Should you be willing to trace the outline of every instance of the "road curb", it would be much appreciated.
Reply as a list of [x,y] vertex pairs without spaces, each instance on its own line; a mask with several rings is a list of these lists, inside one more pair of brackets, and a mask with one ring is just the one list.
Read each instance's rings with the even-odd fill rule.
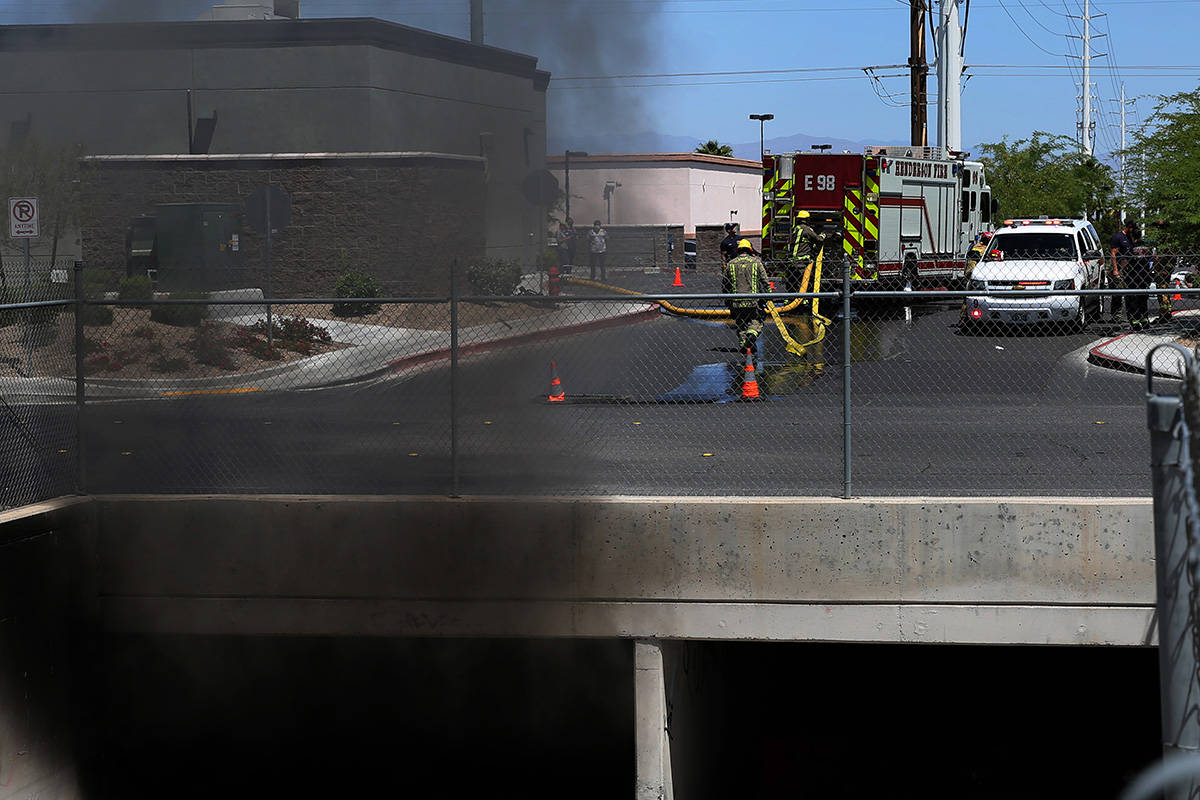
[[1121,359],[1103,353],[1102,349],[1129,336],[1131,332],[1127,332],[1102,342],[1089,348],[1088,362],[1099,366],[1124,371],[1145,372],[1134,367]]
[[[1129,336],[1136,332],[1130,331],[1109,339],[1089,348],[1087,361],[1097,366],[1118,371],[1137,374],[1145,374],[1144,357],[1141,363],[1137,364],[1125,359],[1104,353],[1103,349]],[[1153,373],[1157,377],[1179,380],[1181,376],[1157,370]],[[1173,337],[1163,337],[1163,341],[1173,341]]]
[[[550,328],[458,346],[458,354],[463,355],[485,352],[503,347],[515,346],[628,324],[659,316],[661,311],[657,307],[567,326]],[[452,352],[451,348],[440,349],[402,357],[389,362],[378,374],[389,372],[394,373],[413,366],[449,358]]]

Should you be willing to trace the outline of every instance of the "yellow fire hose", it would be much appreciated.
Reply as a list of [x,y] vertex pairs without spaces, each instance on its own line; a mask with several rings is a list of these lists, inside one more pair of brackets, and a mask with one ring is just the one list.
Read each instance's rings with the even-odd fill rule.
[[[819,298],[812,298],[812,314],[815,322],[814,331],[817,337],[804,344],[799,343],[787,332],[781,316],[798,308],[805,298],[795,298],[779,308],[771,301],[767,302],[766,307],[786,345],[786,349],[798,356],[804,356],[806,348],[822,340],[825,335],[825,327],[831,320],[820,315],[818,310]],[[651,302],[657,304],[666,311],[683,316],[706,319],[732,317],[729,309],[700,309],[680,307],[662,298],[646,297]],[[646,296],[644,293],[600,283],[593,280],[564,276],[563,280],[577,285],[593,287],[631,296]],[[805,271],[799,293],[807,293],[810,278],[815,278],[814,286],[819,287],[822,268],[823,250],[818,252],[815,264],[810,262]]]

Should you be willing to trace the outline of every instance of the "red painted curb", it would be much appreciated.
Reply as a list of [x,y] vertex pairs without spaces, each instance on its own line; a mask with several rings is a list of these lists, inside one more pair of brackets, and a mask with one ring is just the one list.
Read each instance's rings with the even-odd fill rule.
[[[498,339],[494,339],[460,346],[458,351],[460,355],[484,352],[496,349],[558,338],[564,336],[628,324],[661,314],[658,307],[613,317],[556,328],[550,328]],[[394,372],[413,366],[449,358],[452,352],[449,347],[404,357],[386,363],[384,369]]]
[[1114,358],[1099,352],[1100,349],[1105,347],[1124,338],[1132,333],[1132,331],[1121,334],[1094,347],[1089,350],[1089,356],[1095,357],[1102,360],[1113,361],[1121,363],[1126,363],[1118,359]]

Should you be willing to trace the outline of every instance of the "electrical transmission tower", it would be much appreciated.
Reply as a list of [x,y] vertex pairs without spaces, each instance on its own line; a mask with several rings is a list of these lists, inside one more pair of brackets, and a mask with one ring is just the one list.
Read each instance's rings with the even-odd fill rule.
[[1083,21],[1082,36],[1067,35],[1071,38],[1077,38],[1082,40],[1082,56],[1069,55],[1069,57],[1081,59],[1082,79],[1080,90],[1080,120],[1077,125],[1081,150],[1090,156],[1094,154],[1094,146],[1095,124],[1092,119],[1092,101],[1091,60],[1107,55],[1105,53],[1091,53],[1091,39],[1104,37],[1107,34],[1095,34],[1091,32],[1091,21],[1106,14],[1090,14],[1090,0],[1084,0],[1083,16],[1065,15]]

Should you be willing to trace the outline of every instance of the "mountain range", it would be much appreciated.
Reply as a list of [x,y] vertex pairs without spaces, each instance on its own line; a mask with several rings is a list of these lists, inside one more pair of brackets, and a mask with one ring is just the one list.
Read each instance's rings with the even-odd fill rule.
[[[638,153],[672,153],[691,152],[708,138],[659,134],[652,132],[611,135],[591,134],[572,136],[569,140],[552,135],[548,139],[547,149],[550,154],[561,153],[567,149],[584,151],[593,154]],[[847,150],[860,154],[867,145],[900,145],[908,142],[895,140],[883,141],[858,141],[800,133],[788,136],[766,138],[764,148],[774,152],[785,152],[808,149],[812,144],[830,144],[833,153]],[[759,154],[759,141],[755,140],[751,142],[731,144],[735,157],[758,161]]]

